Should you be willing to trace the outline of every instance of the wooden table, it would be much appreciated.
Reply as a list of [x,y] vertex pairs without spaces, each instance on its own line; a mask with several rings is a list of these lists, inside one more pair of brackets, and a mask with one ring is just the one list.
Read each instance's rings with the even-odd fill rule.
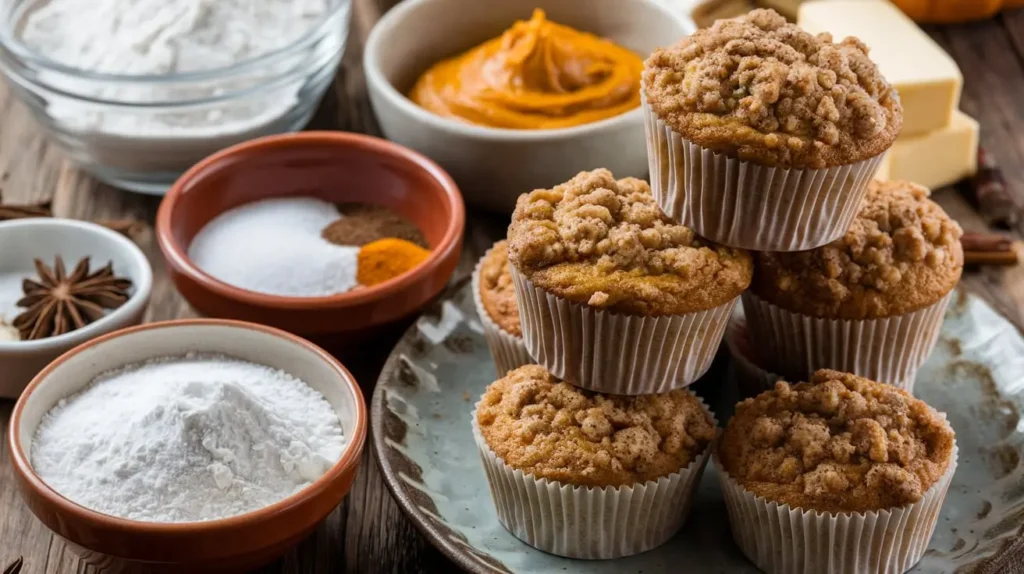
[[[383,483],[372,449],[367,448],[360,474],[348,498],[312,536],[262,573],[360,572],[405,573],[453,571],[456,567],[426,541],[397,507]],[[982,122],[982,144],[996,157],[1009,182],[1024,202],[1024,108],[1019,101],[1024,89],[1024,9],[990,21],[928,30],[960,63],[966,81],[962,109]],[[48,143],[25,109],[0,81],[0,190],[9,203],[51,200],[59,216],[86,219],[134,217],[152,224],[160,199],[120,191],[97,182],[68,163],[57,149]],[[25,559],[24,574],[89,571],[22,505],[16,493],[5,438],[0,444],[0,568],[20,555]],[[362,46],[368,31],[392,0],[356,0],[349,45],[334,86],[314,121],[315,127],[380,134],[367,99],[361,64]],[[1024,267],[983,269],[969,273],[963,282],[1024,330]],[[170,284],[150,229],[137,239],[153,264],[155,279],[147,320],[155,321],[196,315]],[[457,277],[469,273],[472,264],[494,240],[503,234],[507,219],[471,211],[468,218],[465,253]],[[378,372],[397,334],[363,353],[363,360],[349,363],[369,397]],[[952,190],[940,190],[935,197],[968,230],[985,231],[985,224],[972,207]],[[5,437],[13,402],[0,400],[0,426]],[[1013,231],[1019,238],[1024,228]]]

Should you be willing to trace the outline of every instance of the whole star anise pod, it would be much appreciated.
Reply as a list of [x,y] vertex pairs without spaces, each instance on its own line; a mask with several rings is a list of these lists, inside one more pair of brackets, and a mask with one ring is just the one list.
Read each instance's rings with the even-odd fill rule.
[[118,308],[128,300],[132,283],[129,279],[116,277],[111,263],[91,274],[89,257],[82,259],[68,275],[62,258],[58,256],[52,269],[38,259],[34,261],[39,280],[24,279],[22,287],[25,296],[15,304],[28,309],[14,319],[12,326],[19,330],[22,340],[34,340],[60,335],[82,327],[104,316],[105,310]]

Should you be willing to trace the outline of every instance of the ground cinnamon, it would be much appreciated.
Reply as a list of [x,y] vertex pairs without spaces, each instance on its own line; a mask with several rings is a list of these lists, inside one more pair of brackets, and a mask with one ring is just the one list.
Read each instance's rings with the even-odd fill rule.
[[323,238],[334,244],[360,247],[369,243],[385,238],[396,238],[405,240],[424,248],[428,246],[420,229],[396,211],[383,206],[358,203],[347,203],[338,205],[342,217],[325,228],[322,232]]

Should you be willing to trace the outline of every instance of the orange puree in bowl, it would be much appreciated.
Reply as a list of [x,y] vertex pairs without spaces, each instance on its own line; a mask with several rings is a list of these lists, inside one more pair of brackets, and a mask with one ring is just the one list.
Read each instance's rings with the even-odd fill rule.
[[529,21],[518,21],[499,37],[486,42],[458,56],[436,63],[420,77],[410,93],[410,98],[420,106],[438,115],[484,126],[517,129],[549,129],[580,125],[615,116],[640,105],[639,85],[643,63],[638,55],[605,39],[548,21],[543,11],[537,8]]

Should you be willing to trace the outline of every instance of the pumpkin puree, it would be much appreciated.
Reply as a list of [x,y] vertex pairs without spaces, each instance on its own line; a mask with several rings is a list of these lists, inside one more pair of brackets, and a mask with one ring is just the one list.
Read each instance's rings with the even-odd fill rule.
[[640,105],[639,87],[643,63],[638,55],[607,40],[547,20],[543,10],[536,9],[529,21],[518,21],[499,37],[488,41],[456,57],[438,62],[420,77],[410,93],[410,98],[420,106],[438,115],[484,126],[515,129],[548,129],[576,126],[619,115]]

